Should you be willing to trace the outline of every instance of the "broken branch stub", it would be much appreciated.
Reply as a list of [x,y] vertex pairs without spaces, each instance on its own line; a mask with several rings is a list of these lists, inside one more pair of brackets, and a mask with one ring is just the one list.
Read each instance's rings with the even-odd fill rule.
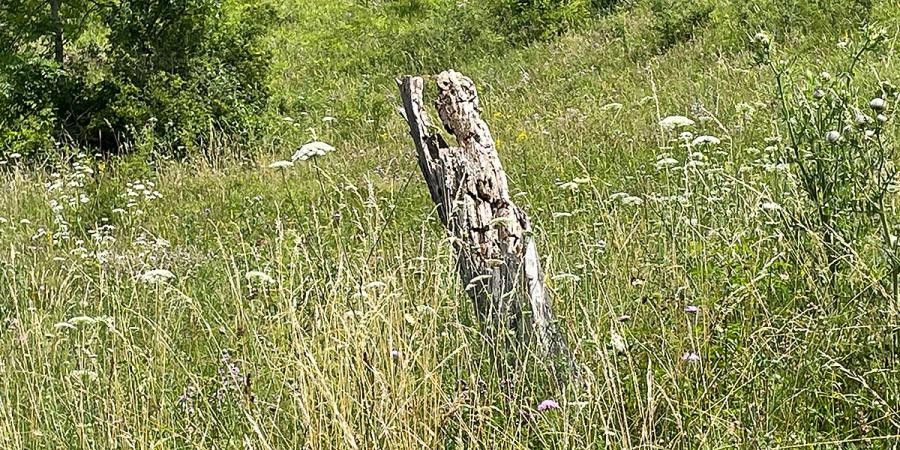
[[548,292],[543,282],[539,256],[528,217],[510,198],[507,180],[496,151],[495,143],[486,124],[482,119],[478,96],[472,80],[455,71],[446,71],[437,76],[438,97],[435,105],[444,128],[455,136],[458,146],[451,148],[432,124],[423,101],[424,82],[421,77],[404,77],[398,81],[403,103],[403,112],[417,151],[417,159],[433,201],[437,206],[440,219],[452,236],[459,274],[469,296],[473,299],[478,316],[486,326],[490,338],[510,343],[506,337],[515,336],[518,340],[529,339],[536,344],[539,354],[554,361],[553,368],[571,371],[576,367],[554,317]]

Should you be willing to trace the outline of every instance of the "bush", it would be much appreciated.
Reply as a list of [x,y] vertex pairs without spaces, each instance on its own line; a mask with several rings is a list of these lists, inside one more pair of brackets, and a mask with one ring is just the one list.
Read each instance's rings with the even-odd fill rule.
[[[0,82],[5,83],[11,93],[0,99],[0,115],[9,119],[0,123],[1,151],[33,154],[47,149],[53,141],[88,147],[107,153],[126,151],[139,135],[151,130],[156,136],[157,150],[177,157],[198,149],[212,130],[239,140],[251,137],[267,99],[266,79],[268,58],[260,43],[264,30],[261,25],[272,11],[265,7],[238,8],[212,0],[171,0],[163,2],[124,0],[115,5],[98,8],[61,10],[60,14],[82,14],[86,19],[82,28],[55,26],[51,19],[45,33],[36,33],[0,49]],[[64,55],[48,47],[57,33],[66,33]],[[23,13],[17,10],[0,9],[0,19]],[[15,6],[25,8],[25,1]]]
[[697,1],[691,0],[652,0],[650,4],[655,17],[653,28],[657,35],[659,40],[658,44],[660,48],[667,49],[679,43],[690,40],[693,36],[696,29],[708,21],[714,9],[713,5],[710,1],[702,0]]
[[590,16],[592,3],[588,0],[497,0],[493,7],[493,12],[498,19],[497,23],[501,31],[507,34],[513,42],[522,43],[549,38],[559,34]]

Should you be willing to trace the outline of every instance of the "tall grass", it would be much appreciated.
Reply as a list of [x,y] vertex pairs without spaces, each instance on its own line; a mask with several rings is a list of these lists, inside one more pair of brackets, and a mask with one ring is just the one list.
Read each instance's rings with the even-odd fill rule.
[[[33,448],[894,448],[900,441],[900,324],[877,234],[866,234],[843,248],[837,283],[828,284],[827,249],[817,229],[800,227],[811,206],[785,149],[785,124],[774,78],[742,47],[757,30],[739,36],[715,15],[688,40],[659,51],[651,5],[638,2],[551,42],[446,60],[475,79],[512,188],[533,219],[554,302],[583,371],[582,379],[563,388],[553,384],[533,358],[512,374],[494,367],[465,293],[456,276],[448,244],[422,184],[402,119],[387,114],[396,103],[392,67],[373,65],[368,73],[329,74],[328,48],[305,54],[347,4],[298,1],[273,40],[281,50],[275,84],[284,97],[307,95],[306,115],[292,113],[252,165],[157,162],[151,171],[79,158],[34,171],[7,160],[0,208],[0,448]],[[798,91],[812,90],[803,73],[837,72],[847,57],[836,42],[861,36],[852,31],[845,35],[813,33],[775,39],[779,58],[791,62]],[[862,91],[898,77],[896,24],[879,52],[865,55],[854,83]],[[277,170],[267,166],[294,153],[288,144],[316,139],[332,143],[337,152]],[[898,10],[888,1],[874,3],[873,14],[895,24]],[[659,126],[668,116],[686,116],[693,125]],[[897,143],[898,131],[894,117],[884,127],[885,138]],[[345,40],[347,59],[367,51],[362,37],[357,51]],[[560,408],[538,411],[543,400],[556,400]]]

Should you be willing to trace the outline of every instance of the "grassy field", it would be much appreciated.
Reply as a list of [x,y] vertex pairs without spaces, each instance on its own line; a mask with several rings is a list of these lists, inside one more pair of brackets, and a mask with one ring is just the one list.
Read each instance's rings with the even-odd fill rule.
[[[831,85],[864,111],[883,81],[900,82],[900,7],[890,0],[873,0],[869,14],[886,32],[880,47],[859,56],[851,82],[842,78],[867,33],[842,14],[854,2],[820,2],[810,13],[803,2],[706,2],[711,11],[685,33],[672,33],[658,1],[629,1],[553,40],[517,46],[481,26],[491,20],[471,2],[282,0],[270,37],[273,57],[271,126],[253,161],[235,159],[225,144],[214,160],[98,162],[88,157],[35,170],[7,160],[0,183],[0,448],[111,448],[161,449],[596,448],[718,449],[723,448],[898,448],[900,444],[900,303],[890,285],[891,263],[884,250],[900,231],[899,199],[893,193],[884,200],[885,229],[858,226],[840,247],[814,226],[815,209],[796,166],[785,161],[797,123],[783,117],[784,105]],[[583,377],[565,386],[555,385],[532,357],[515,373],[500,373],[490,360],[470,303],[455,273],[448,242],[423,184],[399,106],[394,77],[406,73],[432,75],[451,66],[474,79],[516,199],[533,218],[549,286]],[[779,85],[771,69],[754,64],[750,24],[770,31],[774,65],[783,60],[792,68]],[[336,152],[280,170],[267,167],[311,139],[331,143]],[[900,134],[889,97],[881,147],[893,151]],[[688,116],[694,124],[674,131],[659,126],[664,117]],[[536,410],[547,399],[559,402],[559,409]],[[425,5],[406,11],[396,4]]]

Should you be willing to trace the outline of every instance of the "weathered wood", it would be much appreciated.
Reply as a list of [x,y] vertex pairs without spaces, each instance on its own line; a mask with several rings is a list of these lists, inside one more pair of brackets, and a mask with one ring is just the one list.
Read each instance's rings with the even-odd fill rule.
[[444,128],[455,136],[458,146],[451,148],[432,124],[424,105],[424,80],[419,77],[404,77],[398,81],[403,103],[403,113],[408,123],[417,152],[417,159],[433,201],[437,205],[440,219],[452,235],[459,274],[490,337],[498,344],[511,336],[519,341],[530,340],[535,344],[540,355],[553,361],[554,369],[574,370],[574,362],[553,313],[549,295],[543,281],[538,252],[532,233],[532,226],[526,215],[511,199],[506,178],[488,127],[481,117],[478,95],[472,80],[455,71],[445,71],[436,78],[438,96],[435,105]]

